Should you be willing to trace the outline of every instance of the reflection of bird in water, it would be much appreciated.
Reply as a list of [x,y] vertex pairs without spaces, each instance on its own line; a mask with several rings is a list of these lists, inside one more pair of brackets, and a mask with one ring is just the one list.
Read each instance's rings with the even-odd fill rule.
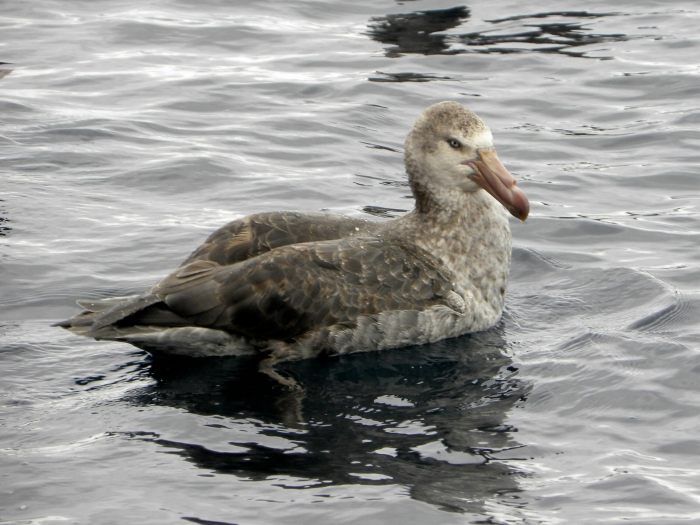
[[393,221],[377,222],[325,214],[284,212],[259,214],[235,221],[214,232],[181,266],[143,295],[79,302],[87,311],[59,325],[96,339],[124,341],[151,352],[198,356],[260,354],[266,356],[259,369],[284,384],[294,384],[274,371],[275,363],[327,354],[340,354],[426,343],[492,327],[501,317],[510,260],[511,242],[506,210],[523,221],[528,216],[529,202],[496,156],[489,128],[476,115],[456,102],[442,102],[429,107],[417,120],[406,141],[405,162],[416,204],[414,211]]
[[[517,493],[520,476],[519,461],[525,455],[517,438],[518,429],[508,424],[508,411],[529,392],[529,385],[519,379],[512,361],[505,354],[507,343],[502,337],[503,330],[499,328],[463,337],[391,351],[353,354],[331,359],[314,359],[280,365],[284,373],[293,375],[305,389],[304,424],[288,426],[287,415],[273,409],[285,395],[273,382],[255,373],[256,360],[249,358],[192,359],[155,356],[144,371],[154,381],[126,392],[123,401],[132,406],[151,407],[173,408],[177,417],[163,417],[133,428],[146,432],[121,434],[122,438],[150,441],[194,464],[201,472],[233,475],[249,481],[273,480],[276,485],[297,489],[304,486],[317,491],[327,485],[401,485],[413,498],[453,511],[480,512],[484,501]],[[181,433],[183,414],[193,414],[198,424],[189,426],[186,438]]]

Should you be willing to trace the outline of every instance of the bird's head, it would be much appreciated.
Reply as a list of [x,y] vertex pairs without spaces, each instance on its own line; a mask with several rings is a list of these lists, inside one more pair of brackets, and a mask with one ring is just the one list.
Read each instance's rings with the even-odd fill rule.
[[457,102],[440,102],[429,107],[419,117],[408,136],[405,149],[406,163],[414,193],[425,191],[435,194],[457,192],[472,193],[482,189],[486,191],[505,207],[512,215],[524,222],[529,212],[529,203],[527,197],[516,185],[516,181],[496,156],[491,129],[474,113]]

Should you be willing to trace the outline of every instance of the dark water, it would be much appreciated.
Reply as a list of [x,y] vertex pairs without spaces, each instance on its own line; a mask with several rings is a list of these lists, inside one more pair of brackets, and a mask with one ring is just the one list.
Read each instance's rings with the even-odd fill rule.
[[[693,1],[537,2],[491,1],[457,5],[442,1],[274,2],[175,1],[158,3],[42,0],[4,4],[0,27],[0,263],[0,522],[22,524],[197,523],[201,524],[336,523],[609,523],[682,524],[700,522],[700,64],[700,6]],[[245,359],[155,359],[125,344],[91,342],[48,325],[76,313],[75,298],[138,293],[174,267],[218,225],[252,212],[279,209],[321,210],[358,215],[393,216],[412,206],[402,165],[402,140],[416,116],[429,104],[445,99],[461,101],[482,116],[493,130],[500,156],[530,198],[533,213],[525,224],[513,223],[514,253],[506,315],[495,329],[428,346],[288,364],[284,370],[306,386],[302,425],[291,416],[290,399]]]

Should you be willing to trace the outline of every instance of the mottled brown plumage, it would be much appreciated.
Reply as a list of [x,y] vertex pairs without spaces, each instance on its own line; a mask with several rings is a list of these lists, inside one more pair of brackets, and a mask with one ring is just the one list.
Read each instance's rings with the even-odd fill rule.
[[418,120],[406,141],[406,167],[417,204],[415,210],[397,220],[379,222],[320,213],[279,212],[259,214],[229,223],[212,234],[182,265],[141,296],[79,302],[87,311],[58,325],[94,338],[125,341],[150,351],[194,355],[224,355],[263,352],[269,356],[262,369],[280,379],[270,366],[279,361],[317,355],[381,349],[428,342],[492,326],[501,316],[510,259],[510,230],[502,204],[523,221],[528,211],[527,200],[495,156],[488,127],[473,113],[457,103],[445,102],[429,107]]
[[376,230],[378,224],[368,220],[320,213],[288,213],[260,213],[229,223],[211,234],[207,240],[184,261],[183,266],[195,260],[208,260],[224,265],[242,261],[279,247],[294,244],[343,238],[360,232],[371,233]]
[[237,264],[223,266],[207,261],[197,260],[185,265],[156,285],[153,291],[168,307],[192,324],[241,334],[254,340],[288,340],[313,330],[328,326],[356,327],[358,315],[375,315],[388,310],[423,310],[431,306],[445,303],[444,296],[453,289],[454,276],[440,265],[439,261],[425,251],[414,246],[406,246],[400,240],[358,236],[336,240],[283,246]]

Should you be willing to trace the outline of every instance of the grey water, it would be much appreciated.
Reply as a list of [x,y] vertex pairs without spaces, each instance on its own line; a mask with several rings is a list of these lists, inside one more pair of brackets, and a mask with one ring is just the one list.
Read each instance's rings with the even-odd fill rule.
[[[253,2],[234,1],[34,0],[4,3],[0,20],[0,360],[0,524],[263,524],[588,523],[700,524],[700,153],[700,4],[691,0],[492,1],[392,0]],[[306,387],[302,424],[286,417],[284,392],[245,359],[156,359],[126,344],[92,341],[49,326],[78,312],[75,299],[139,293],[175,267],[216,227],[249,213],[273,210],[323,210],[381,220],[412,207],[401,158],[403,139],[421,110],[439,100],[457,100],[477,112],[492,128],[500,157],[531,200],[532,214],[524,224],[512,222],[514,245],[506,313],[494,329],[431,345],[286,364],[284,371]]]

